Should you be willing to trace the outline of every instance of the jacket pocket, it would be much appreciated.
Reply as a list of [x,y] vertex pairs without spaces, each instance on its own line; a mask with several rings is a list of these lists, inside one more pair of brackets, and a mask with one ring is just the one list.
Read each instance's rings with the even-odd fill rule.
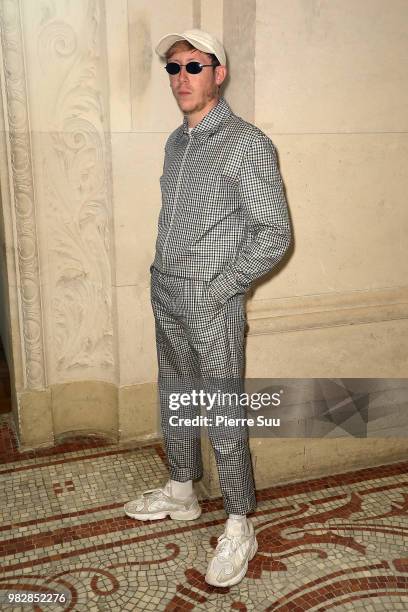
[[200,214],[200,216],[206,216],[214,220],[221,219],[230,214],[239,207],[238,190],[238,183],[230,177],[222,174],[197,172],[185,185],[181,201],[181,209],[188,214]]

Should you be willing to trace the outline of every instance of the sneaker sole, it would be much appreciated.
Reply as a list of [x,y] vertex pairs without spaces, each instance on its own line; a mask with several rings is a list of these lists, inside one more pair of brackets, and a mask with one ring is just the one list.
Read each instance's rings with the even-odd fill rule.
[[145,514],[141,513],[132,513],[124,509],[125,514],[130,517],[139,520],[157,520],[165,518],[168,516],[174,520],[186,521],[198,519],[202,511],[200,507],[196,510],[180,511],[176,510],[172,511],[163,511],[154,513],[149,513]]
[[233,586],[241,581],[247,573],[249,561],[251,561],[255,555],[258,549],[258,543],[255,537],[255,540],[250,553],[246,562],[240,573],[236,576],[227,581],[223,582],[224,583],[219,583],[215,580],[211,581],[207,579],[207,575],[205,578],[205,581],[212,586],[221,587]]

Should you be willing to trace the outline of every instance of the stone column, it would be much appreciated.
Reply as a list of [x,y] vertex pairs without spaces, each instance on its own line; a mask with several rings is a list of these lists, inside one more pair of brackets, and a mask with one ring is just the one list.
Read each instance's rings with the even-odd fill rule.
[[2,161],[2,197],[10,292],[15,299],[10,299],[15,370],[14,413],[21,445],[27,447],[53,443],[55,435],[68,431],[100,432],[117,437],[117,352],[114,328],[115,298],[113,276],[111,168],[104,3],[91,0],[83,2],[27,2],[23,0],[3,0],[0,6],[2,55],[1,74],[3,105],[2,147],[6,154]]

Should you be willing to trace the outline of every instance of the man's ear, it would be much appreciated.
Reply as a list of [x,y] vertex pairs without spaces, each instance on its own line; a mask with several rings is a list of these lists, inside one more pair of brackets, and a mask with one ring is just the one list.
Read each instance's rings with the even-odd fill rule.
[[227,75],[227,70],[226,66],[220,65],[222,66],[216,66],[215,69],[215,81],[218,86],[222,84],[225,79]]

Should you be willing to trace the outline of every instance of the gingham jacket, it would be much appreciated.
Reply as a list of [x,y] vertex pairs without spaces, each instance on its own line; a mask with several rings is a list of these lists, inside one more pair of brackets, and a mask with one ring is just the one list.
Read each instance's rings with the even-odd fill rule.
[[262,131],[234,114],[225,100],[221,98],[218,103],[189,134],[187,120],[170,135],[166,143],[163,173],[160,179],[162,194],[162,205],[159,217],[155,259],[152,265],[160,271],[176,276],[210,281],[208,291],[222,304],[235,294],[246,292],[253,281],[271,270],[283,256],[290,244],[291,233],[287,206],[273,143]]

